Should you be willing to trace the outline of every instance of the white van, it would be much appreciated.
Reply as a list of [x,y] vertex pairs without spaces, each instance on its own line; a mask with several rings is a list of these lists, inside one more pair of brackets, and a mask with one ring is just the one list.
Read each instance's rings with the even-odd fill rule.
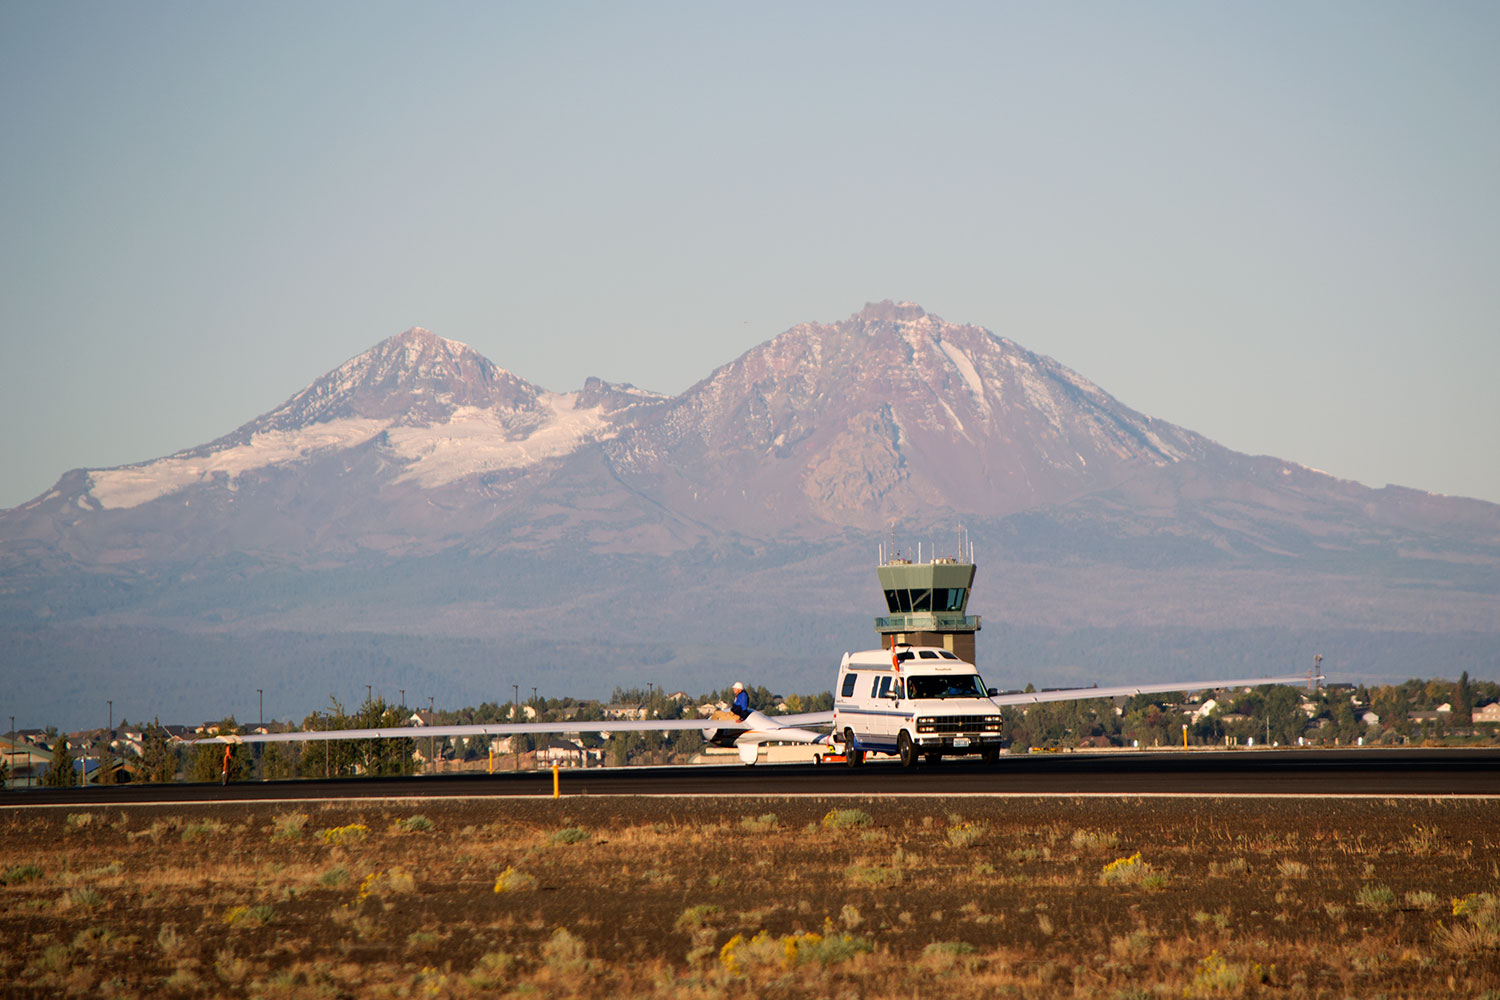
[[997,759],[1003,745],[1001,713],[974,666],[943,647],[897,646],[894,650],[884,649],[845,654],[840,666],[834,706],[833,741],[842,744],[847,762],[854,767],[862,763],[866,752],[897,754],[904,766],[913,767],[921,756],[932,762],[946,755],[980,754],[988,763]]

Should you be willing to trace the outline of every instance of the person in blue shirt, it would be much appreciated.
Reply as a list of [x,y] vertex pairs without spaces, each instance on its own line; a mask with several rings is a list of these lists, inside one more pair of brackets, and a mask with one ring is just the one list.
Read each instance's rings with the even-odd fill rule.
[[751,711],[748,694],[742,683],[738,681],[733,684],[735,695],[731,708],[737,719],[742,722],[747,718]]

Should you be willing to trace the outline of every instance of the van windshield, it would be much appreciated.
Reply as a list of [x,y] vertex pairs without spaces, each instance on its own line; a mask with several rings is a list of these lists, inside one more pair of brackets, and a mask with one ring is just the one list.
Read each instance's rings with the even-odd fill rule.
[[952,676],[911,676],[907,678],[908,694],[911,699],[982,698],[988,697],[982,681],[978,675],[965,674]]

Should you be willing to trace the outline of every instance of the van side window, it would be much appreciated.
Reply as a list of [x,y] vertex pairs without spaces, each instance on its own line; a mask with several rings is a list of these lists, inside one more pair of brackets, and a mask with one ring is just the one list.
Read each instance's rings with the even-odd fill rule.
[[888,675],[881,677],[878,697],[887,697],[890,693],[892,678]]
[[857,680],[857,675],[852,671],[846,674],[841,690],[841,697],[848,698],[853,696],[855,687]]
[[877,675],[872,678],[872,683],[869,697],[874,698],[878,696],[880,681],[879,675]]

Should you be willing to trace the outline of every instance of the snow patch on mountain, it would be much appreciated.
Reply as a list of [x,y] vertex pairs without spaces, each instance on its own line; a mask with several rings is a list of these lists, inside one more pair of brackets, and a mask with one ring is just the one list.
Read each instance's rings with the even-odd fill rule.
[[990,408],[985,396],[984,384],[974,364],[967,354],[961,348],[940,339],[937,345],[959,371],[978,401],[979,406],[988,414]]
[[397,481],[413,481],[425,487],[436,487],[473,475],[496,470],[521,468],[568,455],[584,445],[615,436],[619,432],[602,407],[576,408],[579,393],[542,393],[537,399],[540,422],[519,438],[498,411],[474,407],[457,407],[446,423],[411,427],[391,427],[386,439],[396,455],[412,463]]
[[221,475],[231,479],[254,469],[301,460],[324,450],[349,448],[366,442],[386,428],[388,420],[350,418],[322,423],[291,431],[270,431],[254,434],[248,443],[200,455],[181,454],[137,465],[93,471],[90,475],[92,497],[105,509],[115,509],[135,507]]
[[140,465],[92,471],[90,495],[105,509],[132,508],[195,485],[223,478],[232,489],[236,477],[256,469],[304,461],[323,453],[360,446],[385,433],[381,446],[388,456],[407,465],[397,480],[431,488],[489,471],[521,468],[565,456],[587,444],[615,436],[619,431],[603,406],[577,408],[579,393],[540,393],[535,410],[524,415],[507,409],[458,406],[444,422],[411,425],[395,420],[353,417],[327,421],[294,430],[270,430],[254,433],[247,443],[206,452],[186,452]]

